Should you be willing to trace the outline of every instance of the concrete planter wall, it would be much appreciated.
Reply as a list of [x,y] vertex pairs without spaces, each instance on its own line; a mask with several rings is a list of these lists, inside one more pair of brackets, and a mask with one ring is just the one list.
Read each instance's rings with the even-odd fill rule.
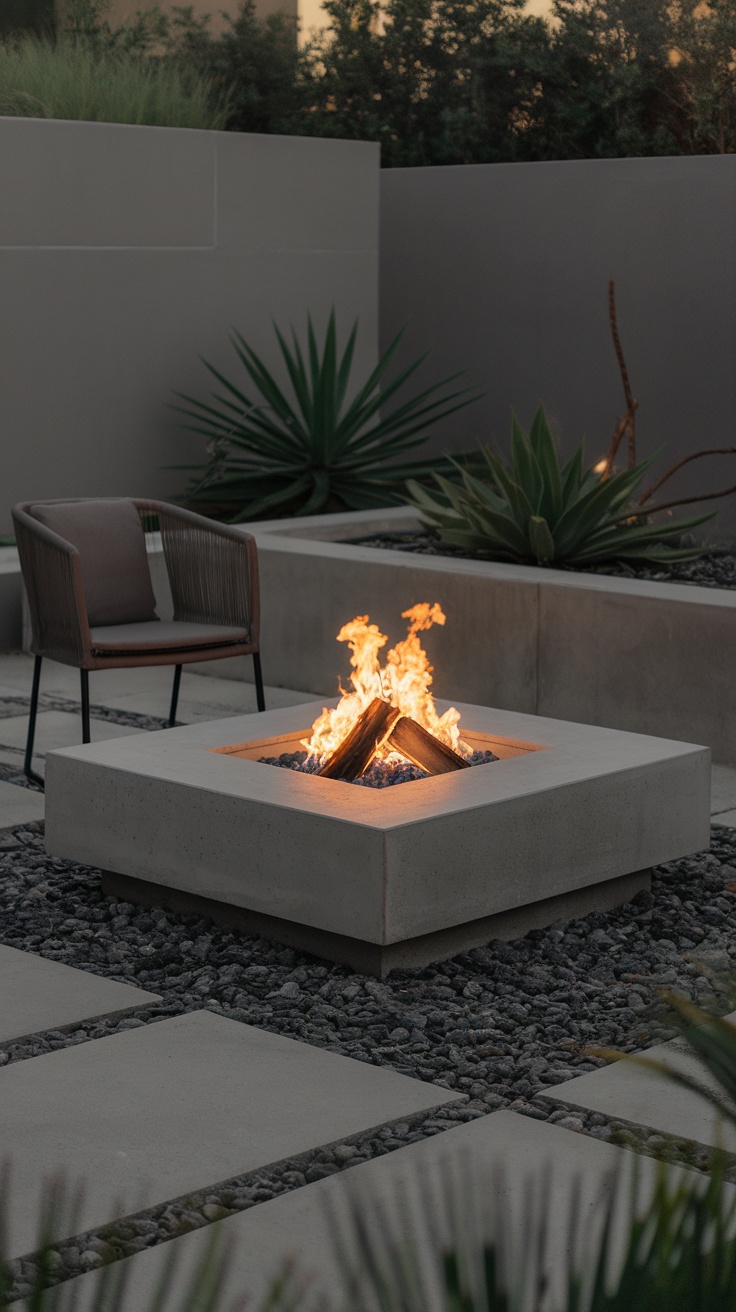
[[200,354],[227,372],[238,373],[228,334],[234,324],[273,365],[278,365],[272,322],[304,326],[308,309],[321,329],[333,304],[345,329],[359,314],[361,323],[356,373],[375,364],[377,341],[378,198],[379,146],[367,143],[0,117],[0,421],[3,495],[0,532],[10,531],[10,506],[17,500],[69,496],[151,495],[166,498],[181,490],[190,475],[171,467],[202,462],[205,440],[184,433],[171,406],[175,389],[205,397],[210,387]]
[[[340,540],[388,528],[417,527],[410,514],[399,510],[281,521],[249,526],[258,539],[262,585],[264,674],[268,683],[332,696],[349,673],[348,652],[334,641],[340,626],[357,614],[367,613],[395,642],[405,631],[401,612],[419,601],[439,601],[447,614],[447,625],[427,632],[425,644],[435,667],[434,691],[444,698],[704,744],[719,763],[736,764],[736,682],[732,676],[736,635],[736,592],[501,564],[431,557],[350,545]],[[248,676],[247,665],[226,661],[199,668],[209,674]]]

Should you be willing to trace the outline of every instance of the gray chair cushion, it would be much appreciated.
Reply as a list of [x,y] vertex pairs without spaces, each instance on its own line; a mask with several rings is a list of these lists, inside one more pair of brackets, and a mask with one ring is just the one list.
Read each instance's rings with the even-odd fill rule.
[[154,623],[147,623],[100,626],[91,629],[92,648],[95,654],[102,655],[127,651],[130,655],[160,652],[170,650],[174,652],[232,645],[248,645],[250,641],[248,631],[234,626],[178,621],[158,621]]
[[90,627],[151,621],[156,620],[155,601],[147,559],[145,536],[137,509],[128,499],[36,503],[28,509],[35,519],[78,549]]

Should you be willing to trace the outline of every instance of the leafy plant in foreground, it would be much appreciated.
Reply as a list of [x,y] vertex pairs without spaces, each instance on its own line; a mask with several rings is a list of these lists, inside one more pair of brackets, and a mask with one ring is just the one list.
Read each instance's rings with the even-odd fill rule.
[[[47,1183],[39,1211],[37,1252],[33,1259],[24,1261],[23,1283],[31,1286],[22,1303],[23,1312],[123,1312],[133,1307],[129,1287],[132,1272],[129,1263],[113,1261],[102,1266],[84,1280],[81,1291],[73,1282],[58,1283],[58,1238],[79,1233],[82,1191],[71,1192],[58,1176]],[[158,1277],[145,1297],[136,1304],[136,1312],[243,1312],[245,1298],[225,1298],[224,1291],[232,1254],[232,1246],[224,1244],[222,1233],[215,1227],[193,1262],[182,1257],[173,1244],[165,1255]],[[4,1307],[13,1290],[13,1269],[6,1257],[6,1234],[12,1203],[10,1167],[0,1162],[0,1307]],[[288,1278],[282,1278],[273,1284],[277,1294],[290,1288]]]
[[[258,1312],[736,1312],[736,1197],[725,1188],[719,1164],[710,1180],[677,1175],[661,1164],[647,1183],[634,1157],[630,1168],[610,1175],[593,1193],[580,1181],[567,1191],[567,1213],[562,1228],[549,1224],[553,1209],[565,1205],[548,1172],[538,1172],[510,1198],[506,1180],[497,1172],[482,1176],[470,1161],[457,1162],[389,1197],[351,1188],[330,1218],[339,1278],[329,1303],[320,1292],[320,1281],[309,1280],[289,1263],[276,1277]],[[74,1282],[56,1284],[51,1234],[73,1232],[57,1188],[44,1212],[44,1244],[31,1268],[32,1291],[23,1302],[24,1312],[122,1312],[132,1309],[129,1263],[113,1262],[85,1279],[80,1290]],[[223,1251],[222,1232],[215,1226],[202,1254],[190,1266],[171,1244],[152,1287],[135,1302],[136,1312],[240,1312],[246,1300],[226,1293],[226,1273],[233,1250]],[[2,1221],[9,1216],[9,1194],[0,1187],[0,1306],[12,1291],[12,1269],[2,1259]],[[566,1257],[552,1251],[552,1234],[565,1245]],[[29,1280],[29,1264],[25,1262],[24,1283]]]
[[409,501],[419,510],[422,523],[437,530],[444,540],[479,555],[500,560],[548,565],[589,565],[614,560],[632,563],[658,563],[695,558],[701,549],[672,548],[664,541],[712,518],[708,514],[688,521],[654,524],[648,520],[652,511],[631,504],[634,493],[653,460],[645,460],[619,473],[586,468],[582,443],[570,460],[562,467],[542,406],[536,411],[528,437],[513,416],[510,466],[484,446],[480,449],[485,468],[479,471],[457,462],[458,484],[435,472],[436,491],[409,480]]
[[[736,1191],[724,1183],[722,1159],[716,1155],[710,1179],[622,1154],[622,1167],[594,1188],[581,1179],[560,1193],[548,1171],[538,1171],[521,1186],[497,1171],[481,1173],[469,1158],[446,1163],[433,1172],[405,1180],[402,1190],[389,1195],[348,1187],[329,1215],[340,1279],[328,1304],[317,1282],[304,1278],[290,1264],[277,1276],[257,1312],[736,1312]],[[57,1182],[51,1187],[43,1210],[33,1287],[22,1306],[27,1312],[126,1312],[131,1305],[126,1262],[111,1263],[96,1273],[92,1292],[87,1279],[79,1292],[73,1283],[54,1284],[53,1235],[75,1233],[74,1209]],[[216,1226],[203,1253],[182,1279],[182,1262],[172,1244],[155,1283],[135,1312],[237,1312],[245,1303],[225,1294],[229,1252],[223,1252],[222,1231]],[[736,1027],[675,997],[669,998],[687,1025],[686,1039],[721,1089],[708,1091],[699,1080],[636,1057],[708,1098],[736,1122]],[[3,1260],[3,1223],[9,1216],[8,1178],[0,1170],[0,1306],[11,1292],[13,1272]],[[556,1224],[554,1212],[567,1208],[562,1225]],[[565,1257],[552,1247],[563,1239]]]
[[401,330],[364,383],[351,393],[350,383],[358,326],[356,319],[343,351],[338,350],[336,320],[332,311],[321,348],[309,317],[305,353],[293,328],[291,346],[274,324],[292,395],[287,393],[238,331],[230,339],[255,393],[246,392],[206,361],[202,361],[225,390],[208,403],[180,393],[187,407],[176,407],[188,418],[187,428],[208,438],[211,460],[189,494],[190,501],[207,500],[233,508],[231,519],[237,523],[267,512],[310,514],[329,510],[380,507],[403,500],[402,489],[407,478],[419,479],[450,464],[446,458],[401,459],[425,442],[426,429],[479,397],[468,388],[446,391],[459,375],[445,378],[395,406],[388,415],[379,413],[409,380],[427,356],[418,358],[385,384],[384,379],[404,334]]
[[504,1177],[489,1178],[483,1190],[466,1161],[462,1174],[445,1171],[442,1183],[423,1178],[411,1214],[404,1199],[354,1196],[342,1220],[336,1217],[343,1294],[330,1306],[337,1312],[733,1312],[736,1307],[736,1200],[724,1185],[720,1165],[709,1180],[677,1175],[660,1163],[648,1184],[641,1164],[634,1157],[630,1168],[610,1176],[595,1197],[581,1180],[568,1193],[567,1215],[554,1237],[567,1248],[567,1259],[551,1251],[553,1209],[566,1206],[550,1175],[538,1173],[517,1191],[508,1191]]

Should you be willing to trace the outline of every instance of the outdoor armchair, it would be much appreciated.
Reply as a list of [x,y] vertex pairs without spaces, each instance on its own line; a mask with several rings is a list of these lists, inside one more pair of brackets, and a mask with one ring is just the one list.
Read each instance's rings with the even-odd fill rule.
[[[89,671],[109,668],[175,665],[169,727],[175,724],[182,664],[247,654],[253,656],[258,710],[265,709],[259,650],[259,580],[256,542],[250,534],[166,503],[135,499],[73,499],[18,504],[12,511],[23,578],[29,602],[35,660],[24,768],[27,777],[42,786],[42,779],[31,769],[42,661],[44,657],[80,668],[83,742],[90,742]],[[148,563],[144,523],[158,522],[174,608],[173,621],[158,618]]]

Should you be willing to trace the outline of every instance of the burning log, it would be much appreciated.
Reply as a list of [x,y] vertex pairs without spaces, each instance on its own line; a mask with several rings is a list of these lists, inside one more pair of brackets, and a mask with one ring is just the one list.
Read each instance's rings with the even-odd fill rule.
[[399,752],[414,764],[432,775],[438,775],[469,767],[469,763],[458,754],[427,731],[413,719],[403,715],[393,727],[387,738],[387,745]]
[[374,698],[356,722],[353,728],[318,773],[322,777],[352,782],[360,777],[370,765],[381,746],[385,744],[431,775],[439,775],[468,767],[468,762],[410,718],[402,715],[399,709],[379,698]]
[[378,749],[385,740],[401,714],[400,710],[379,698],[374,698],[358,719],[352,729],[318,773],[323,777],[343,780],[349,782],[359,778],[369,766]]

